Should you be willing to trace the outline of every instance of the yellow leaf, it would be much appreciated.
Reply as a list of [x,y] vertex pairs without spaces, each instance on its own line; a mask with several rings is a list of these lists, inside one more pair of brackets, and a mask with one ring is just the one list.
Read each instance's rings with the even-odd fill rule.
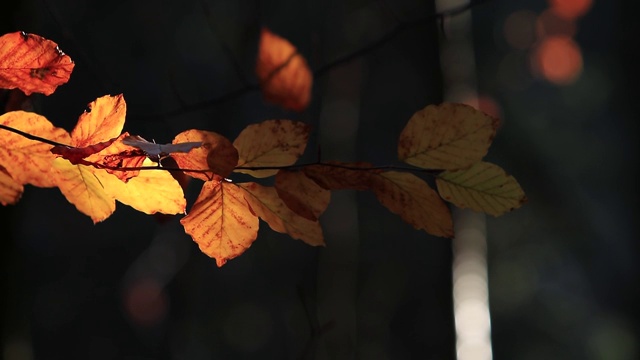
[[[132,178],[126,183],[121,181],[114,175],[97,170],[96,174],[100,180],[105,186],[105,191],[118,201],[146,214],[162,213],[167,214],[180,214],[185,212],[186,202],[182,188],[169,172],[165,170],[142,170],[138,176]],[[147,158],[141,166],[154,166],[157,164]]]
[[261,32],[256,68],[256,73],[259,80],[262,92],[266,100],[287,109],[301,111],[307,107],[310,101],[313,76],[304,58],[290,42],[264,27]]
[[20,198],[24,190],[22,185],[13,179],[2,165],[0,165],[0,203],[4,206],[11,204],[15,204]]
[[[285,166],[294,164],[304,151],[309,137],[309,126],[303,123],[287,120],[268,120],[261,123],[247,126],[239,135],[233,143],[239,154],[238,167],[264,167]],[[277,173],[278,169],[268,170],[237,169],[234,171],[249,174],[258,178],[271,176]]]
[[275,187],[279,196],[289,208],[299,215],[309,220],[315,221],[326,209],[330,201],[331,192],[323,188],[310,178],[302,171],[290,171],[282,170],[277,173],[275,180]]
[[425,181],[410,173],[389,171],[373,176],[373,191],[380,202],[392,212],[399,215],[403,220],[418,229],[424,230],[430,234],[449,238],[453,237],[453,227],[451,215],[449,209],[438,195]]
[[96,169],[89,166],[71,164],[68,160],[61,158],[55,158],[53,165],[59,189],[69,202],[75,205],[78,210],[92,219],[94,223],[101,222],[110,216],[115,210],[115,200],[110,194],[105,191],[105,186],[95,173],[102,173],[113,177],[118,182],[122,182],[114,176],[107,173],[103,170]]
[[[225,137],[214,132],[199,130],[188,130],[179,134],[174,138],[173,143],[198,142],[203,142],[202,146],[192,149],[187,154],[177,153],[171,155],[174,159],[180,168],[200,170],[213,170],[212,172],[224,178],[231,174],[238,162],[238,152],[231,142]],[[188,175],[206,181],[212,178],[208,174],[196,172],[184,172]]]
[[124,125],[126,112],[126,105],[123,94],[113,96],[103,96],[88,104],[89,110],[84,112],[80,117],[75,127],[71,133],[72,145],[76,147],[85,147],[116,138],[120,135]]
[[494,216],[498,216],[520,207],[527,200],[524,192],[514,177],[507,175],[504,170],[497,165],[485,162],[480,162],[465,170],[451,171],[445,171],[438,175],[436,182],[439,193],[446,200],[461,208],[469,208],[480,212],[484,212]]
[[243,188],[246,192],[245,198],[253,211],[256,214],[270,226],[274,231],[288,234],[295,239],[299,239],[310,245],[317,246],[324,245],[322,230],[318,221],[312,221],[302,217],[290,209],[282,200],[279,196],[275,188],[262,186],[256,183],[251,182],[238,184],[239,187]]
[[19,88],[27,95],[36,92],[48,95],[52,94],[58,86],[67,82],[74,67],[73,61],[59,49],[56,43],[36,35],[22,32],[15,32],[0,36],[0,88],[12,89]]
[[468,105],[451,103],[444,103],[438,106],[430,105],[415,113],[401,133],[398,146],[399,159],[415,166],[427,169],[453,170],[465,168],[479,161],[485,156],[494,137],[499,121]]
[[186,231],[199,246],[201,251],[211,257],[215,258],[218,266],[224,265],[227,260],[237,257],[247,249],[257,237],[258,225],[258,218],[250,209],[245,198],[245,192],[237,186],[226,181],[205,181],[199,196],[188,214],[180,220]]
[[[56,186],[56,179],[51,174],[52,163],[56,157],[50,151],[52,145],[29,139],[15,133],[0,129],[0,162],[5,168],[9,175],[19,184],[30,184],[40,187],[51,187]],[[63,129],[54,127],[45,117],[34,113],[19,111],[13,111],[0,116],[0,124],[8,126],[30,134],[65,144],[70,142],[69,134]]]

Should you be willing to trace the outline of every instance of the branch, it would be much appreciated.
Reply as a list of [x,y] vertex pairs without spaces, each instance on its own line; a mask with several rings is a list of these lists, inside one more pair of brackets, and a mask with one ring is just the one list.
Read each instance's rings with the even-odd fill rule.
[[[363,47],[343,56],[337,58],[321,66],[313,71],[313,78],[319,78],[330,70],[334,68],[347,63],[376,49],[394,38],[406,29],[410,28],[425,21],[445,19],[444,18],[458,15],[467,11],[476,6],[490,0],[470,0],[468,3],[428,16],[419,19],[397,24],[391,31],[380,38],[368,44]],[[208,108],[218,104],[238,98],[248,93],[260,90],[260,84],[248,84],[244,86],[220,96],[188,105],[163,113],[145,116],[140,116],[137,118],[149,120],[160,118],[166,119]],[[296,51],[289,59],[270,73],[268,79],[270,79],[283,69],[297,53]]]
[[31,140],[37,141],[55,146],[67,146],[69,145],[59,143],[55,141],[44,138],[24,132],[20,130],[13,128],[3,124],[0,124],[0,129],[2,129],[15,133],[24,137]]

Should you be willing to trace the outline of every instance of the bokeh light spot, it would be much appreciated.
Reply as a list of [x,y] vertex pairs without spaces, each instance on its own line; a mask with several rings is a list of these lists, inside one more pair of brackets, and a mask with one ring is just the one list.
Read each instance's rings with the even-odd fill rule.
[[582,16],[587,13],[592,5],[592,0],[548,0],[551,10],[557,15],[566,19],[572,20]]
[[582,56],[579,46],[569,37],[561,36],[553,36],[543,40],[532,55],[532,63],[534,72],[549,81],[558,85],[567,85],[574,82],[579,76],[582,70],[583,63]]

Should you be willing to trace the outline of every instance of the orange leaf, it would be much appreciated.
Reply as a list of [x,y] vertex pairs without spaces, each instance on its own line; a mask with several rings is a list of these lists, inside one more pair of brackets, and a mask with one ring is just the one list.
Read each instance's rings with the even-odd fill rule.
[[107,141],[84,147],[73,147],[66,145],[59,145],[53,146],[50,151],[54,154],[59,155],[63,158],[69,160],[73,165],[78,164],[85,163],[84,159],[91,155],[101,151],[112,144],[117,138],[114,138]]
[[126,112],[126,105],[123,94],[113,96],[103,96],[88,104],[89,110],[84,112],[80,117],[75,127],[71,133],[72,145],[76,147],[86,147],[118,137],[121,133],[124,125]]
[[381,172],[381,170],[371,169],[372,165],[368,163],[361,162],[355,163],[351,163],[329,162],[331,163],[320,164],[308,166],[304,168],[304,172],[308,177],[312,179],[320,186],[325,189],[332,190],[346,189],[359,190],[371,190],[372,186],[372,176]]
[[[238,167],[272,167],[285,166],[294,164],[304,151],[309,137],[309,126],[303,123],[287,120],[268,120],[261,123],[247,126],[238,136],[233,143],[239,154]],[[243,169],[238,169],[234,171],[249,174],[258,178],[271,176],[276,174],[278,169],[259,170]]]
[[139,175],[140,170],[116,170],[116,168],[120,169],[125,168],[136,168],[142,166],[143,162],[147,159],[147,155],[141,150],[128,145],[124,144],[122,140],[130,135],[126,132],[115,139],[111,145],[95,154],[90,155],[86,160],[92,162],[97,168],[105,167],[106,172],[114,175],[124,182]]
[[[18,134],[0,129],[0,162],[9,174],[17,183],[22,184],[28,183],[40,187],[51,187],[56,186],[56,180],[50,173],[55,156],[50,151],[52,145],[29,139]],[[61,143],[69,143],[70,139],[68,133],[63,129],[54,127],[45,117],[34,113],[19,111],[13,111],[0,116],[0,124],[37,136]]]
[[200,193],[189,214],[180,220],[187,232],[199,246],[201,251],[211,257],[215,258],[218,266],[224,265],[227,260],[237,257],[247,249],[257,237],[258,227],[258,217],[252,212],[247,203],[244,190],[226,181],[205,181]]
[[256,69],[256,73],[260,82],[262,93],[266,100],[287,109],[301,111],[307,107],[310,100],[313,77],[305,59],[298,53],[296,48],[287,40],[271,32],[268,28],[263,28],[261,32]]
[[444,103],[438,106],[430,105],[414,114],[400,135],[398,147],[398,152],[400,160],[425,169],[452,170],[465,168],[481,160],[487,152],[496,132],[499,121],[466,104]]
[[0,204],[5,205],[11,204],[15,204],[20,198],[23,192],[23,186],[12,178],[4,167],[0,164]]
[[381,173],[374,176],[373,191],[380,202],[392,212],[399,215],[403,220],[418,229],[424,230],[432,235],[450,238],[453,237],[453,225],[450,210],[434,190],[423,180],[412,174],[408,173],[391,171]]
[[74,67],[73,61],[59,49],[56,43],[36,35],[22,32],[15,32],[0,36],[0,88],[14,89],[19,88],[27,95],[36,92],[48,95],[52,94],[58,86],[67,82]]
[[317,246],[324,245],[323,235],[321,227],[317,220],[314,221],[304,218],[293,211],[286,205],[278,195],[277,191],[272,187],[267,187],[251,182],[238,184],[239,187],[243,188],[246,192],[245,198],[251,207],[254,213],[267,223],[274,231],[288,234],[295,239],[299,239],[310,245]]
[[[238,152],[231,142],[225,137],[214,132],[199,130],[188,130],[179,134],[174,138],[173,143],[180,143],[197,141],[202,143],[202,146],[191,150],[186,154],[178,153],[172,154],[172,156],[180,168],[189,169],[211,170],[216,174],[223,178],[228,176],[233,170],[238,162]],[[210,179],[207,174],[195,172],[184,172],[188,175],[206,181]]]
[[312,221],[316,221],[321,214],[325,211],[330,201],[331,193],[317,184],[317,183],[308,177],[301,171],[294,171],[280,170],[275,177],[275,188],[279,196],[282,200],[292,211],[305,218]]

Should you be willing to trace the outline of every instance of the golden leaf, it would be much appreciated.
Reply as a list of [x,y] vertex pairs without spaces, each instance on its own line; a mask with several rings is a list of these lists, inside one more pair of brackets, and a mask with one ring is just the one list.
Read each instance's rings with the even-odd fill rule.
[[398,146],[399,159],[415,166],[427,169],[452,170],[465,168],[479,161],[485,156],[494,137],[499,121],[468,105],[451,103],[444,103],[438,106],[430,105],[415,113],[401,133]]
[[271,32],[268,28],[263,28],[261,32],[256,69],[256,73],[259,80],[262,92],[265,99],[286,109],[297,111],[303,111],[308,105],[310,100],[313,77],[305,59],[298,53],[296,48],[287,40]]
[[[303,153],[305,149],[309,135],[309,126],[303,123],[287,120],[268,120],[261,123],[247,126],[238,136],[233,143],[239,154],[238,167],[273,167],[293,165]],[[266,170],[236,169],[235,171],[248,174],[258,178],[271,176],[276,174],[279,169]]]
[[439,193],[446,200],[461,208],[468,208],[495,216],[499,216],[522,206],[527,200],[524,192],[514,177],[507,175],[505,171],[497,165],[485,162],[479,162],[467,169],[455,171],[445,171],[438,175],[436,182]]
[[[187,154],[178,153],[172,154],[172,156],[180,168],[199,170],[209,170],[223,178],[229,176],[238,162],[238,152],[231,142],[225,137],[214,132],[193,129],[182,132],[174,138],[173,143],[197,142],[201,142],[203,146],[190,150]],[[184,172],[188,175],[206,181],[211,179],[205,173],[193,172]]]
[[71,133],[72,145],[76,147],[85,147],[107,141],[120,135],[124,126],[126,111],[126,105],[123,94],[113,96],[103,96],[88,104],[89,110],[84,112],[80,117],[75,127]]
[[[38,141],[29,139],[19,134],[0,129],[0,164],[4,166],[9,175],[19,184],[30,184],[40,187],[51,187],[56,186],[56,179],[51,174],[52,163],[56,156],[49,151],[54,146]],[[13,111],[0,116],[0,124],[37,136],[61,143],[70,143],[69,134],[63,129],[54,127],[45,117],[34,113],[19,111]]]
[[215,258],[218,266],[224,265],[228,260],[236,257],[243,253],[252,243],[256,239],[258,230],[258,218],[250,209],[245,198],[245,191],[237,186],[226,181],[211,180],[205,182],[199,195],[188,215],[181,219],[181,223],[184,227],[187,234],[189,234],[198,245],[201,251],[211,257]]
[[278,195],[274,187],[266,187],[256,183],[250,182],[237,185],[246,191],[245,199],[246,199],[254,213],[267,223],[274,231],[289,234],[292,238],[301,240],[310,245],[317,246],[324,245],[322,230],[318,220],[314,221],[304,218],[293,211],[286,205]]
[[12,89],[19,88],[27,95],[36,92],[48,95],[52,94],[58,86],[67,82],[74,67],[73,61],[59,49],[56,43],[36,35],[22,32],[15,32],[0,36],[0,88]]

